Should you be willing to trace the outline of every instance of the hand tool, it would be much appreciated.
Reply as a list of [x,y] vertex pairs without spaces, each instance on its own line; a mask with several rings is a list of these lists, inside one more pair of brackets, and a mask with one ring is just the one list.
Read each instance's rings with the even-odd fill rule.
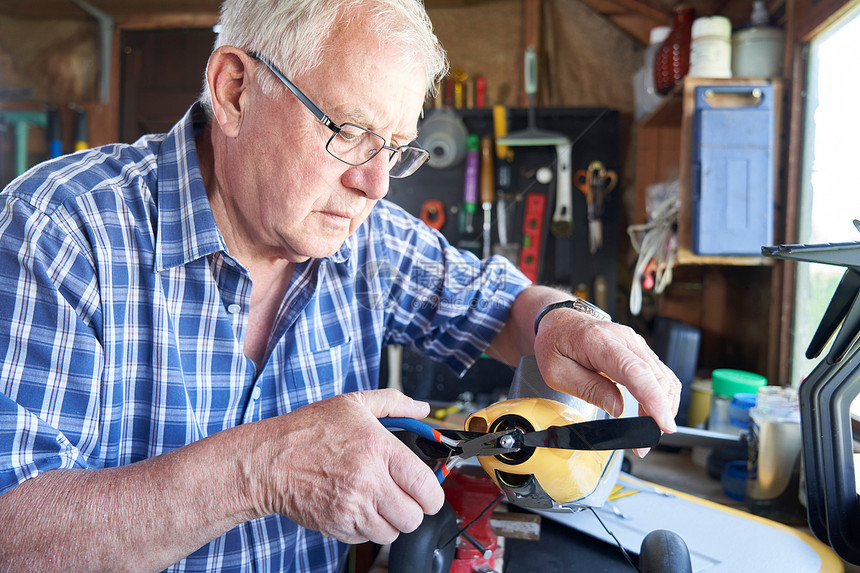
[[56,158],[62,156],[62,127],[60,113],[56,107],[52,106],[47,109],[47,136],[49,148],[49,158]]
[[447,407],[440,407],[433,412],[433,417],[442,420],[451,415],[466,409],[472,410],[474,396],[472,392],[467,391],[462,393],[457,397],[457,401],[453,404]]
[[608,295],[608,288],[607,281],[604,275],[597,275],[593,281],[593,300],[598,307],[602,309],[607,309],[609,304]]
[[538,431],[528,431],[519,423],[506,424],[500,419],[500,430],[490,433],[440,428],[436,429],[421,421],[410,418],[388,417],[379,419],[382,425],[388,429],[399,428],[415,434],[430,443],[415,441],[416,453],[426,461],[445,459],[444,464],[435,472],[440,484],[456,464],[463,460],[477,456],[508,456],[528,453],[532,448],[547,448],[571,450],[610,450],[654,447],[659,443],[662,433],[653,418],[647,416],[614,418],[586,421],[560,426],[554,426]]
[[526,196],[525,205],[525,211],[523,225],[523,241],[520,251],[519,268],[532,282],[538,283],[539,263],[541,251],[545,211],[546,207],[546,195],[542,193],[530,193]]
[[461,109],[465,107],[465,82],[457,80],[454,85],[454,109]]
[[483,258],[489,258],[492,253],[492,211],[495,199],[495,183],[493,173],[493,165],[492,138],[484,136],[481,140],[480,196],[483,212]]
[[423,222],[434,229],[441,230],[444,225],[446,219],[445,214],[445,209],[444,205],[440,200],[434,199],[431,199],[424,201],[421,208],[420,217]]
[[528,109],[528,125],[526,129],[512,133],[501,139],[500,143],[510,146],[547,146],[564,144],[570,141],[566,135],[536,128],[535,98],[537,91],[537,56],[534,46],[529,46],[526,50],[524,60],[524,80],[529,102]]
[[[455,430],[438,430],[417,419],[397,417],[386,417],[379,420],[383,426],[390,429],[399,428],[415,434],[432,444],[414,443],[418,448],[417,454],[426,461],[434,459],[445,459],[444,463],[434,473],[441,484],[453,467],[463,460],[477,456],[491,456],[515,452],[519,449],[505,444],[514,444],[514,439],[510,437],[516,430],[507,430],[490,434]],[[435,447],[436,443],[443,447]]]
[[586,197],[589,231],[589,250],[593,255],[602,245],[602,220],[605,194],[613,189],[617,183],[617,175],[614,171],[606,169],[602,162],[594,159],[585,170],[578,170],[574,175],[574,183]]
[[479,149],[480,143],[479,136],[475,134],[470,134],[467,139],[466,168],[464,186],[464,211],[466,216],[465,227],[466,234],[472,234],[474,231],[474,215],[476,211],[478,196],[480,152]]
[[510,241],[509,228],[514,203],[508,203],[508,196],[511,191],[512,183],[512,161],[513,151],[506,145],[499,143],[501,139],[507,135],[508,128],[506,107],[497,104],[493,109],[496,170],[496,192],[498,243],[493,249],[516,265],[519,248],[516,242]]
[[556,145],[557,161],[557,186],[556,205],[550,229],[556,237],[570,237],[573,231],[572,195],[571,190],[571,167],[572,143],[568,143]]
[[468,74],[462,70],[458,69],[452,69],[448,77],[453,81],[453,107],[456,109],[461,109],[466,107],[465,95],[465,85],[468,78]]
[[45,127],[47,123],[47,114],[42,111],[16,110],[7,110],[5,111],[0,111],[0,123],[7,124],[14,127],[15,141],[14,150],[14,156],[15,176],[21,175],[30,167],[28,151],[29,131],[31,126]]
[[476,87],[475,108],[484,108],[486,99],[486,78],[483,76],[478,76],[476,79]]
[[445,77],[445,90],[444,103],[445,107],[449,108],[453,108],[454,100],[454,85],[456,80],[452,77]]
[[86,149],[89,147],[88,140],[88,123],[87,112],[83,109],[79,108],[75,110],[74,131],[74,151],[78,151]]
[[474,76],[469,76],[466,83],[466,109],[475,109],[476,91],[476,80]]

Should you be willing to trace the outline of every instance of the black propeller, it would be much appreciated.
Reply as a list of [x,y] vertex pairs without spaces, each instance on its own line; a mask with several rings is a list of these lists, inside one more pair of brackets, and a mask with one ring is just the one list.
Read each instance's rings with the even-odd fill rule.
[[613,450],[655,447],[660,442],[661,431],[655,420],[651,417],[644,416],[640,417],[611,418],[589,421],[554,427],[539,431],[523,433],[520,438],[524,447],[542,447],[577,450]]
[[[609,418],[553,427],[539,431],[530,431],[523,429],[512,433],[518,447],[542,447],[577,450],[605,450],[647,448],[658,446],[661,436],[661,430],[652,417]],[[452,438],[469,440],[482,437],[484,433],[449,429],[439,429],[440,433]],[[505,429],[501,427],[495,431]]]

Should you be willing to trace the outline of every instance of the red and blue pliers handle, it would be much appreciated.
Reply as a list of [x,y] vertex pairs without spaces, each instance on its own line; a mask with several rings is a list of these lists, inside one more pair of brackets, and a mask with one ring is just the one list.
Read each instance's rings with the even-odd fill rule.
[[385,427],[390,429],[397,428],[412,432],[423,438],[440,443],[452,449],[452,455],[435,473],[440,484],[444,481],[453,465],[454,457],[460,450],[460,441],[443,435],[435,429],[428,425],[416,419],[400,417],[388,417],[379,419],[380,423]]

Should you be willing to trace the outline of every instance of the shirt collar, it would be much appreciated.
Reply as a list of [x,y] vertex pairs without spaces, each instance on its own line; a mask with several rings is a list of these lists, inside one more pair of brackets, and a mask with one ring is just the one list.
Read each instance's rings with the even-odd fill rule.
[[195,136],[207,123],[206,115],[200,103],[195,103],[184,116],[170,131],[162,142],[157,159],[158,171],[157,207],[158,211],[156,246],[156,271],[186,264],[214,252],[226,251],[226,246],[216,224],[202,178],[197,155]]

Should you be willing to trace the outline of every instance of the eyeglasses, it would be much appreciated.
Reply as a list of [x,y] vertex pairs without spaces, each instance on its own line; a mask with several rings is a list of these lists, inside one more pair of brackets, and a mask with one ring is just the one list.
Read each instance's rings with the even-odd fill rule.
[[326,145],[327,152],[337,159],[347,164],[355,166],[363,165],[372,159],[384,149],[390,151],[389,164],[389,175],[394,178],[405,178],[414,172],[429,159],[429,152],[422,148],[415,142],[397,147],[387,146],[382,136],[363,127],[351,123],[335,124],[308,97],[265,57],[256,52],[248,52],[249,56],[260,61],[283,83],[302,104],[316,116],[319,121],[333,132]]

